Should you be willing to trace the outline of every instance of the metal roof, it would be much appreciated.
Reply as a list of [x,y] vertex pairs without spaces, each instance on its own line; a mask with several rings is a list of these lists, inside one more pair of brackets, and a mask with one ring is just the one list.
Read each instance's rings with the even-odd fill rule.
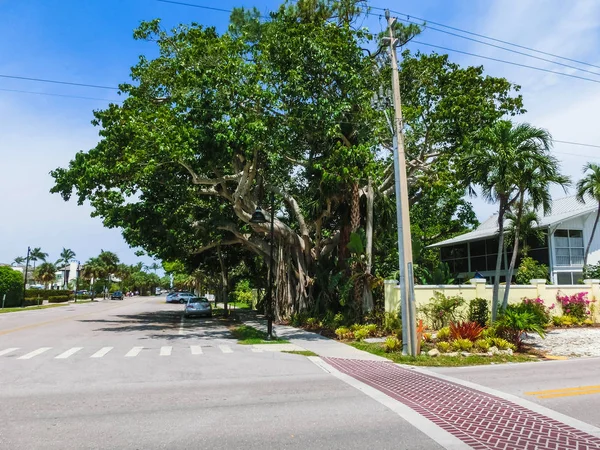
[[[551,201],[552,205],[551,212],[547,215],[543,216],[543,211],[539,207],[537,212],[540,219],[539,228],[548,228],[559,224],[567,220],[597,211],[597,202],[590,197],[586,197],[584,203],[577,201],[576,196],[570,196]],[[491,216],[474,230],[458,236],[431,245],[428,247],[441,247],[474,241],[491,237],[498,234],[497,213]],[[505,220],[505,227],[509,224],[509,220]]]

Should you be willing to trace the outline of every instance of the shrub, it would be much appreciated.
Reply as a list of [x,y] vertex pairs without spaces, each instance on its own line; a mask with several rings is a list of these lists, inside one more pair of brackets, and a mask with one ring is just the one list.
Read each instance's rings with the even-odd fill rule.
[[472,341],[476,341],[481,335],[484,329],[478,323],[474,322],[462,322],[456,323],[452,322],[449,327],[450,331],[450,335],[452,339],[466,339]]
[[321,324],[318,318],[311,317],[306,320],[306,324],[307,328],[312,329],[314,329],[320,327]]
[[553,315],[552,320],[553,325],[558,327],[562,326],[562,318],[565,316],[554,316]]
[[335,330],[336,337],[337,336],[339,340],[345,339],[350,339],[354,336],[353,335],[352,331],[347,327],[340,327]]
[[352,325],[351,324],[350,328],[352,332],[354,332],[362,328],[364,326],[361,324],[356,323]]
[[401,342],[395,337],[389,337],[385,340],[384,344],[384,348],[386,352],[393,352],[398,351],[401,347]]
[[547,266],[538,262],[534,259],[530,257],[524,257],[516,271],[515,280],[517,284],[529,284],[531,279],[548,279],[549,275],[549,271]]
[[581,292],[570,296],[568,295],[560,295],[560,291],[557,295],[557,300],[561,305],[563,313],[571,316],[580,320],[584,320],[587,316],[591,314],[589,307],[591,301],[587,299],[587,292]]
[[481,298],[475,298],[469,302],[469,310],[468,317],[470,322],[474,322],[478,323],[481,327],[485,327],[487,323],[489,315],[489,311],[488,300]]
[[516,349],[515,345],[511,344],[510,342],[505,339],[497,337],[493,338],[488,338],[487,340],[490,346],[494,346],[500,350],[505,350],[509,349],[514,350]]
[[486,339],[478,339],[474,344],[477,349],[483,352],[487,352],[489,350],[490,346],[490,342]]
[[443,353],[447,353],[450,349],[451,348],[451,344],[448,342],[441,341],[443,342],[437,342],[436,346],[439,351]]
[[48,300],[52,297],[61,296],[65,296],[73,297],[72,292],[67,290],[56,290],[34,289],[27,289],[25,293],[25,298],[36,298],[38,297],[43,300],[48,299]]
[[377,332],[377,326],[374,324],[367,324],[369,325],[365,325],[363,328],[367,330],[368,334],[371,336],[375,336]]
[[459,338],[452,341],[452,347],[457,351],[470,351],[473,347],[473,342],[471,341],[472,340]]
[[493,326],[489,326],[483,329],[481,336],[482,339],[497,337],[497,330],[495,325]]
[[431,342],[432,340],[432,335],[433,334],[425,332],[427,333],[423,333],[422,338],[423,341],[426,342]]
[[290,319],[290,325],[294,327],[301,327],[306,323],[307,317],[305,314],[301,313],[292,314],[292,315]]
[[401,323],[399,318],[397,314],[393,313],[386,313],[384,317],[383,326],[383,331],[386,333],[392,333],[401,328]]
[[445,327],[443,328],[442,328],[437,332],[436,339],[439,341],[448,341],[450,338],[450,329],[449,327]]
[[68,302],[71,298],[72,297],[68,295],[65,295],[61,296],[54,296],[49,298],[48,301],[50,303],[59,303]]
[[533,313],[523,310],[521,305],[508,305],[499,318],[497,325],[499,334],[520,349],[522,345],[524,336],[529,332],[536,332],[540,337],[545,338],[545,333],[543,328],[538,322],[536,317]]
[[424,315],[434,329],[439,329],[448,325],[451,321],[455,322],[460,319],[459,308],[464,305],[465,301],[461,296],[446,296],[439,292],[435,292],[434,297],[431,298],[429,304],[419,309]]
[[545,327],[548,325],[551,319],[551,315],[550,310],[554,308],[553,304],[550,308],[546,307],[543,300],[539,298],[531,299],[525,298],[523,299],[519,309],[523,311],[529,312],[535,316],[535,320],[540,326]]
[[13,307],[20,306],[23,293],[23,275],[19,272],[7,266],[0,266],[0,308],[2,305],[2,297],[6,294],[4,307]]
[[358,341],[363,340],[369,336],[369,330],[364,327],[362,327],[354,331],[354,336]]

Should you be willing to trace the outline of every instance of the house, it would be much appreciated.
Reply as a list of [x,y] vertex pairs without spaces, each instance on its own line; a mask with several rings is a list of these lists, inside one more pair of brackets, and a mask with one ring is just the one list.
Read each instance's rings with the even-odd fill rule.
[[[564,285],[576,284],[583,278],[583,261],[585,248],[589,241],[598,209],[597,203],[591,198],[585,199],[585,203],[578,202],[574,195],[552,201],[552,211],[546,216],[538,210],[539,228],[544,233],[544,239],[527,242],[530,249],[527,255],[548,266],[552,283]],[[450,271],[457,274],[458,278],[466,280],[477,271],[491,282],[495,275],[495,269],[498,250],[498,236],[497,213],[488,219],[473,231],[437,243],[430,246],[440,248],[441,260],[449,265]],[[595,233],[588,257],[588,264],[597,264],[600,260],[600,229]],[[507,270],[512,254],[510,242],[503,251],[500,281],[505,282]]]

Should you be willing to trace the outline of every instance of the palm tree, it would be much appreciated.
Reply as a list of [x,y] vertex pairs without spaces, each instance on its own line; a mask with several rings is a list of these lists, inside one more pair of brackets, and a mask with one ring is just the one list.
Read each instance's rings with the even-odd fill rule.
[[16,265],[21,265],[25,263],[26,262],[26,258],[24,257],[16,257],[13,261],[11,265],[13,266]]
[[519,244],[520,246],[519,251],[522,256],[527,256],[529,249],[529,240],[533,238],[539,241],[544,240],[544,233],[539,227],[540,219],[531,202],[526,204],[520,220],[518,219],[516,214],[511,210],[506,215],[507,223],[506,240],[513,243],[518,233]]
[[[115,273],[117,269],[119,262],[120,262],[118,257],[115,253],[108,251],[101,250],[101,251],[98,257],[98,260],[102,266],[105,280],[106,278],[110,287],[110,280],[111,274]],[[105,283],[104,292],[104,297],[106,297],[106,285]]]
[[100,261],[96,258],[91,258],[82,266],[80,273],[81,278],[85,280],[90,282],[90,290],[93,290],[92,281],[94,281],[102,278],[104,274],[104,269]]
[[154,262],[148,266],[145,267],[149,270],[155,271],[153,272],[156,274],[157,269],[161,268],[161,264],[160,266],[157,262]]
[[121,263],[119,264],[118,264],[114,273],[115,276],[121,280],[121,284],[120,285],[122,291],[123,289],[124,283],[126,283],[131,277],[132,271],[131,267],[126,264]]
[[54,282],[56,278],[57,269],[55,265],[49,262],[44,262],[40,264],[34,272],[34,279],[43,283],[44,283],[46,290],[48,287],[48,285]]
[[584,272],[587,265],[587,259],[600,217],[600,165],[593,163],[587,163],[583,169],[585,176],[577,183],[576,188],[577,192],[576,197],[579,202],[585,203],[585,197],[588,196],[597,202],[598,207],[593,227],[584,255]]
[[[541,186],[548,185],[554,181],[544,181],[543,174],[556,169],[555,162],[548,153],[551,145],[551,135],[545,130],[536,128],[528,124],[513,125],[511,121],[499,121],[483,132],[477,146],[470,156],[467,173],[471,183],[480,187],[484,198],[489,202],[498,204],[498,246],[492,302],[492,322],[497,318],[501,267],[504,245],[504,224],[507,212],[517,203],[522,206],[517,208],[517,215],[521,216],[525,197],[529,194],[534,202],[549,200],[548,193],[544,196],[541,190],[532,191],[532,185],[526,182],[526,175],[539,175],[535,182]],[[538,171],[535,170],[536,164],[544,167]]]
[[70,249],[64,248],[63,248],[60,254],[60,258],[57,260],[56,264],[57,266],[61,264],[62,263],[66,264],[73,259],[76,255],[74,251]]
[[48,257],[48,253],[42,252],[41,248],[37,247],[37,248],[32,249],[30,253],[30,260],[32,260],[34,264],[33,265],[33,266],[34,271],[36,266],[36,261],[41,261],[45,262],[47,257]]

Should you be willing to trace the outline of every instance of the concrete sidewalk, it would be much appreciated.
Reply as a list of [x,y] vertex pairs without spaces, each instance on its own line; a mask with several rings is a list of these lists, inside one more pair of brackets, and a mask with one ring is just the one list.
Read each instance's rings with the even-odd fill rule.
[[[390,360],[355,348],[345,344],[311,332],[289,326],[274,324],[274,331],[277,337],[288,340],[293,344],[304,349],[309,350],[322,357],[340,358],[360,360],[377,361],[384,361],[389,362]],[[252,313],[239,313],[235,313],[243,323],[261,330],[266,331],[266,321]]]

